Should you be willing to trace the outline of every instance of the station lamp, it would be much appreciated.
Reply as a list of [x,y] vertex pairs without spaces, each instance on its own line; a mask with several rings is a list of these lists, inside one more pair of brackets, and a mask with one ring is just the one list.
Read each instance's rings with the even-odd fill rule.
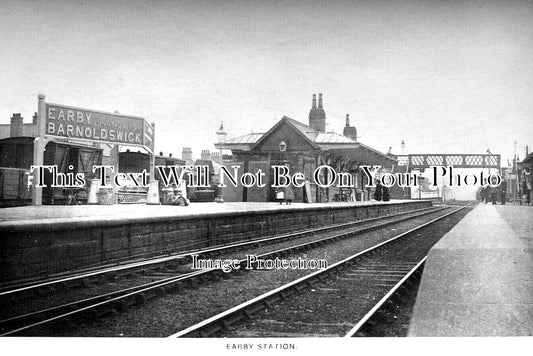
[[[216,132],[218,139],[220,155],[220,163],[222,166],[223,162],[222,145],[222,144],[226,142],[227,133],[224,130],[223,126],[223,122],[221,120],[221,124],[220,127]],[[223,195],[221,189],[222,188],[219,188],[220,190],[218,195],[215,200],[218,202],[222,203],[223,201]],[[222,172],[219,173],[222,174]]]

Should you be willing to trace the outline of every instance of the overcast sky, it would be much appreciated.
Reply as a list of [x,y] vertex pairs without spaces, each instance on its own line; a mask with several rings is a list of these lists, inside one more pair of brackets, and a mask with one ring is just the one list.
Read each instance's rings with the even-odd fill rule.
[[348,112],[362,142],[384,152],[392,145],[393,153],[401,153],[400,141],[405,140],[405,153],[485,153],[486,149],[502,154],[504,160],[513,157],[515,139],[521,159],[526,144],[533,146],[533,2],[403,1],[399,2],[303,1],[0,1],[0,87],[0,123],[8,123],[13,112],[21,112],[28,123],[37,107],[37,94],[44,93],[48,102],[139,116],[156,123],[156,150],[181,156],[182,147],[190,146],[198,157],[202,148],[214,150],[215,132],[222,120],[229,138],[253,132],[265,132],[284,115],[308,124],[312,93],[323,93],[329,131],[341,132]]

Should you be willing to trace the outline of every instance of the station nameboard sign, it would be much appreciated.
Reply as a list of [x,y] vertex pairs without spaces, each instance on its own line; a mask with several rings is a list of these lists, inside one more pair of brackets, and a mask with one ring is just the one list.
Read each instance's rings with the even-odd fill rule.
[[46,103],[45,131],[45,135],[53,136],[66,137],[117,144],[140,146],[146,147],[153,153],[153,144],[154,132],[153,127],[146,122],[146,120],[140,117],[128,116],[66,106]]

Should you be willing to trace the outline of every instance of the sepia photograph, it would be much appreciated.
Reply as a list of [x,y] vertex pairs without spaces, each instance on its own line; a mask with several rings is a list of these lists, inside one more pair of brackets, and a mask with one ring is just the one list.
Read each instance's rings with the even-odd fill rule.
[[10,354],[68,355],[174,353],[260,354],[359,353],[385,354],[522,353],[533,346],[533,1],[409,0],[394,1],[336,0],[0,0],[0,249],[0,347]]

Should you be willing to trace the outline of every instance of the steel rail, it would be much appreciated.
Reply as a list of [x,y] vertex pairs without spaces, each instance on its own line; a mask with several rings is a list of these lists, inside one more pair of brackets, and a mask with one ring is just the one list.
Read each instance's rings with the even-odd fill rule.
[[420,269],[427,259],[427,255],[417,263],[403,278],[399,281],[378,301],[355,325],[344,337],[353,337],[375,314],[396,292],[416,271]]
[[201,336],[205,335],[204,329],[211,327],[217,329],[215,332],[224,328],[229,329],[229,324],[247,317],[257,311],[263,309],[262,304],[269,304],[269,300],[276,300],[284,299],[290,292],[294,288],[298,292],[307,285],[311,285],[316,282],[316,279],[320,279],[327,274],[331,274],[345,267],[359,258],[382,247],[409,235],[467,207],[463,206],[423,224],[391,238],[333,264],[324,269],[319,270],[277,288],[236,306],[169,336],[169,338],[178,337],[190,336],[194,334]]
[[[99,307],[113,303],[119,302],[127,298],[136,296],[142,293],[154,290],[154,289],[163,287],[166,284],[179,282],[182,279],[186,279],[191,277],[189,276],[185,277],[179,277],[172,281],[164,284],[159,285],[146,288],[100,302],[78,309],[44,320],[40,321],[39,322],[0,334],[0,336],[7,336],[15,334],[25,330],[49,323],[54,321],[85,312],[92,310]],[[200,274],[201,270],[195,273]]]
[[111,292],[72,302],[39,310],[23,314],[0,320],[0,325],[19,321],[44,314],[55,312],[62,312],[64,309],[73,308],[79,309],[80,305],[91,303],[97,303],[108,300],[112,298],[122,296],[130,292],[159,285],[166,282],[173,281],[177,278],[188,278],[193,277],[199,273],[199,271],[194,271],[196,272],[185,273],[181,275],[167,278],[156,281]]

